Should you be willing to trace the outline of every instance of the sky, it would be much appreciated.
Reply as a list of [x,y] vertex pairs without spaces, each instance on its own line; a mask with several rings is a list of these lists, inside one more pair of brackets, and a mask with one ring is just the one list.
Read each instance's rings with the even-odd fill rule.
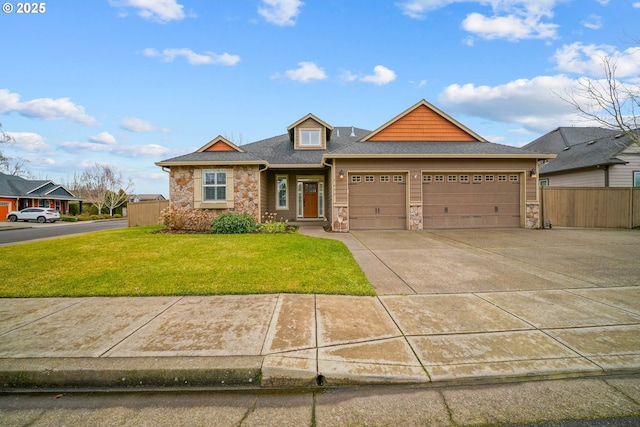
[[155,162],[192,152],[220,135],[240,145],[286,133],[287,127],[310,112],[333,126],[352,126],[373,130],[424,99],[490,141],[519,147],[560,126],[584,126],[565,99],[582,78],[602,79],[602,57],[614,58],[620,81],[640,84],[640,0],[131,0],[52,0],[38,3],[4,2],[0,19],[3,43],[0,64],[0,124],[12,140],[0,146],[4,155],[20,160],[35,178],[65,183],[97,163],[110,165],[134,182],[136,193],[159,193],[169,197],[168,175]]

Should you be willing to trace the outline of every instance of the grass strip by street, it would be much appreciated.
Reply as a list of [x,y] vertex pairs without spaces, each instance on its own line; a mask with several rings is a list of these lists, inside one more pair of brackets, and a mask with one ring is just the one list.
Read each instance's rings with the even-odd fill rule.
[[344,244],[335,240],[315,238],[298,234],[254,234],[232,235],[198,234],[168,234],[152,233],[162,226],[121,229],[28,243],[12,246],[0,247],[0,268],[3,278],[0,282],[0,297],[55,297],[122,296],[197,295],[287,293],[362,295],[376,295],[374,290]]

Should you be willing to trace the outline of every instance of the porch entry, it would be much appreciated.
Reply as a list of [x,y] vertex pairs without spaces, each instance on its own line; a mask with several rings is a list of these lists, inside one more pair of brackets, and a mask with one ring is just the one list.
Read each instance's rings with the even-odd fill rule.
[[324,217],[324,183],[321,178],[313,177],[299,177],[297,181],[297,190],[298,194],[297,201],[297,218],[311,218],[315,219]]

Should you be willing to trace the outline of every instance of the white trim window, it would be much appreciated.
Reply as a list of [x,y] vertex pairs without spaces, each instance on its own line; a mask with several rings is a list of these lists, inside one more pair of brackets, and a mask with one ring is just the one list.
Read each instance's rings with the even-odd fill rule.
[[226,202],[226,181],[227,183],[226,175],[227,173],[225,169],[216,169],[212,170],[203,170],[202,185],[203,202]]
[[324,217],[324,182],[318,182],[318,217]]
[[302,218],[303,216],[303,182],[298,180],[297,185],[297,217]]
[[288,175],[276,175],[276,209],[288,209]]
[[300,140],[299,145],[302,147],[317,147],[321,146],[320,129],[300,129]]

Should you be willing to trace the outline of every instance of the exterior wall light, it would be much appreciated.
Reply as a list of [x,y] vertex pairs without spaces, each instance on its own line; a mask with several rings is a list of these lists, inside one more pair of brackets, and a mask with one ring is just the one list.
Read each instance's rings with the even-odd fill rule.
[[535,178],[537,177],[537,173],[535,168],[534,168],[530,170],[529,174],[530,178]]
[[340,179],[344,179],[344,171],[341,169],[339,172],[339,177]]

